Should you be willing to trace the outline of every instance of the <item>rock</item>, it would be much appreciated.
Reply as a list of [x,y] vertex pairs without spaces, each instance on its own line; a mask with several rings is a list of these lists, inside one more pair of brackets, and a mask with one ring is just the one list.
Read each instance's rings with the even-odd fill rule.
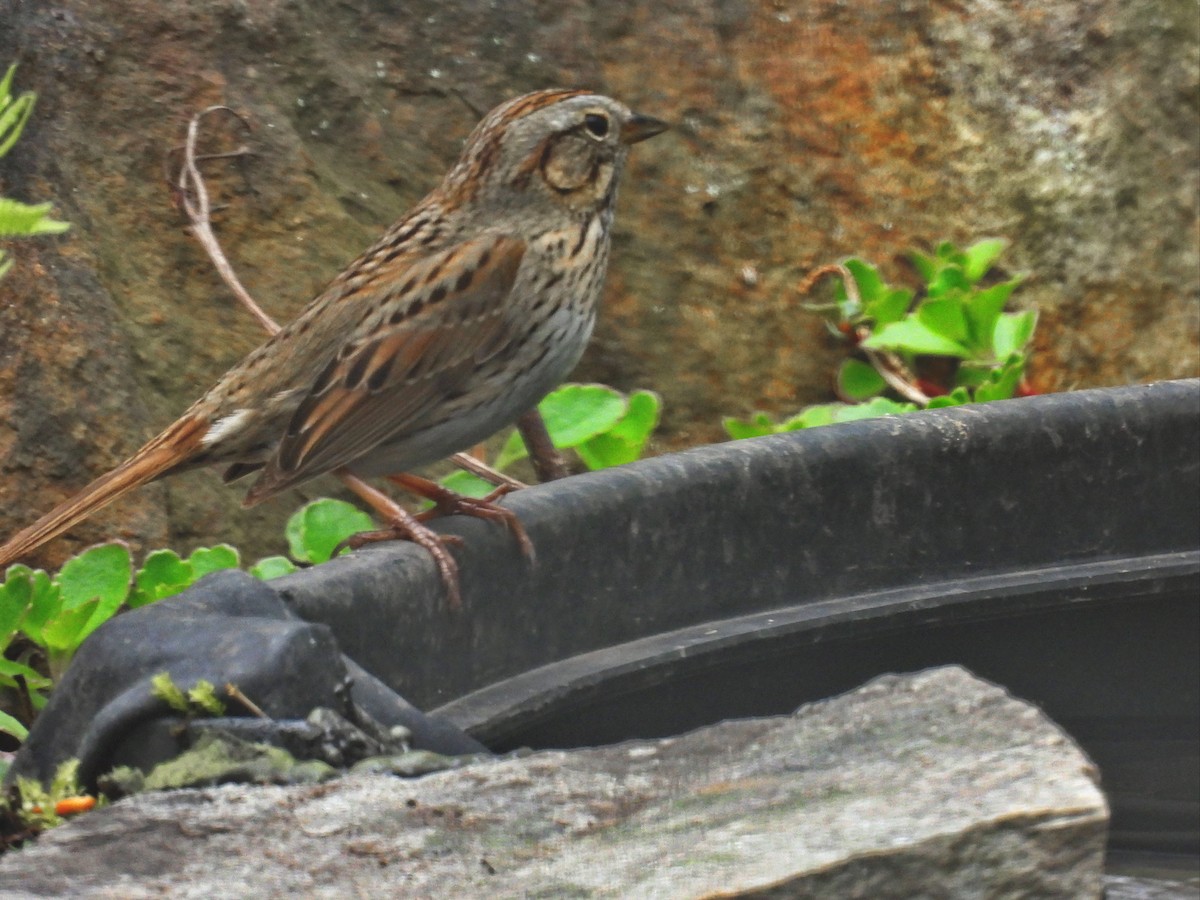
[[[1198,205],[1196,16],[1189,4],[1160,0],[850,4],[834,0],[779,4],[713,0],[611,4],[414,0],[401,4],[308,0],[254,4],[216,0],[58,0],[54,4],[0,2],[0,65],[20,58],[16,86],[40,93],[33,122],[5,163],[4,195],[51,201],[74,228],[64,236],[14,245],[15,268],[0,285],[0,534],[11,532],[138,447],[261,339],[256,326],[236,308],[176,214],[160,173],[189,116],[211,104],[229,103],[255,126],[246,134],[227,119],[212,122],[204,151],[251,145],[254,157],[208,164],[220,238],[249,289],[274,316],[289,317],[442,176],[483,109],[526,90],[560,84],[602,88],[679,126],[634,157],[621,197],[612,267],[596,336],[577,377],[663,393],[662,450],[723,438],[720,419],[760,408],[779,415],[830,396],[831,373],[841,356],[818,317],[802,311],[794,286],[810,268],[855,253],[882,265],[889,281],[913,283],[901,255],[945,238],[1007,237],[1006,271],[1033,273],[1013,299],[1042,311],[1033,376],[1042,390],[1197,375]],[[72,533],[78,543],[122,533],[138,544],[189,547],[228,539],[250,557],[279,552],[282,519],[298,505],[293,495],[248,511],[214,476],[196,472],[144,490]],[[42,557],[55,564],[81,545],[64,539]]]
[[474,764],[412,780],[357,774],[314,787],[229,787],[135,797],[85,815],[0,861],[0,890],[5,896],[74,897],[334,896],[360,891],[407,896],[540,896],[643,897],[752,896],[905,898],[915,896],[1095,897],[1100,893],[1107,811],[1090,763],[1059,728],[1037,710],[955,666],[904,676],[884,676],[845,696],[804,706],[793,716],[726,722],[674,738],[568,752],[550,751]]

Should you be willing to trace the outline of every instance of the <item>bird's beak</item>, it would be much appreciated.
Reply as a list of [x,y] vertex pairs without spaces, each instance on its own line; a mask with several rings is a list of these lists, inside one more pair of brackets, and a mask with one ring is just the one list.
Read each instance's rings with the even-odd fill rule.
[[669,128],[668,123],[652,117],[634,113],[621,126],[620,142],[626,145],[630,145],[647,139],[659,134]]

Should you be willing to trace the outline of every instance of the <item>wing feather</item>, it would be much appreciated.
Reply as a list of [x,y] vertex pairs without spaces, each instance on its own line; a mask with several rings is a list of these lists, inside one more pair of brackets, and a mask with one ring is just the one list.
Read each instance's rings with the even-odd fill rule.
[[293,484],[352,463],[385,441],[416,433],[440,411],[442,397],[468,390],[477,367],[516,339],[514,320],[504,313],[526,248],[522,240],[491,237],[462,244],[425,258],[413,266],[415,277],[388,279],[411,284],[407,296],[388,296],[389,308],[409,308],[409,315],[382,320],[382,324],[347,344],[324,371],[294,413],[278,449],[247,496],[247,503],[257,502]]

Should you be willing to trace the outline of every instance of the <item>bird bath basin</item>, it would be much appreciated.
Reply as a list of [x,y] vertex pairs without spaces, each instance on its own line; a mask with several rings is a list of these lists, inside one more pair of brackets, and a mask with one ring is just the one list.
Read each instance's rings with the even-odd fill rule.
[[577,746],[671,734],[726,718],[788,712],[801,703],[848,690],[876,675],[956,662],[1043,706],[1095,759],[1113,810],[1113,852],[1178,854],[1193,868],[1200,843],[1200,381],[1187,381],[1050,396],[904,416],[703,448],[523,492],[512,499],[539,551],[535,567],[525,567],[498,531],[467,520],[446,525],[468,539],[463,559],[468,607],[459,619],[447,618],[433,590],[415,605],[379,583],[384,574],[431,581],[411,553],[377,549],[278,584],[304,618],[329,624],[347,653],[418,705],[459,725],[494,749]]

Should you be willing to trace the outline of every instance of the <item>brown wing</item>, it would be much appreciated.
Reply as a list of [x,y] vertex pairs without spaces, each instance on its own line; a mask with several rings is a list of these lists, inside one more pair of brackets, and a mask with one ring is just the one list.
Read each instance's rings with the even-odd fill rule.
[[490,358],[514,339],[512,318],[504,314],[526,246],[520,240],[493,237],[462,244],[426,258],[406,272],[401,294],[389,296],[391,318],[370,329],[360,339],[349,342],[320,375],[295,412],[276,453],[245,500],[253,504],[289,486],[354,462],[384,441],[415,432],[437,412],[444,397],[460,391],[480,362]]

